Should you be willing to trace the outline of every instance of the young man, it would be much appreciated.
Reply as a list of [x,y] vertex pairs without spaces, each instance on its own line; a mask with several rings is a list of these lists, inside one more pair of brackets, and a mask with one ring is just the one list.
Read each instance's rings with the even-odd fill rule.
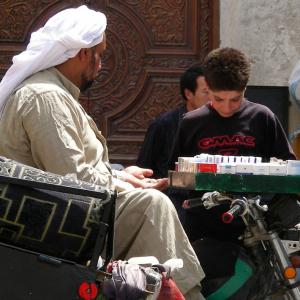
[[[248,101],[243,97],[250,75],[250,63],[245,54],[234,48],[220,48],[209,53],[203,64],[205,78],[208,88],[210,102],[201,108],[185,115],[178,130],[170,160],[170,169],[174,169],[174,164],[179,156],[193,156],[201,153],[229,155],[261,156],[266,162],[272,157],[283,159],[296,159],[278,118],[266,106]],[[242,232],[243,228],[237,221],[225,226],[221,221],[220,217],[225,208],[220,206],[207,211],[203,208],[195,209],[188,213],[186,217],[188,235],[192,241],[202,237],[208,236],[223,240],[235,240]]]
[[2,114],[0,121],[0,154],[25,164],[57,174],[72,176],[77,179],[97,184],[103,187],[119,191],[116,203],[115,226],[114,259],[127,259],[134,256],[155,256],[162,262],[175,257],[182,258],[185,266],[175,274],[174,278],[186,299],[202,299],[198,284],[204,275],[197,258],[182,228],[172,203],[164,194],[152,188],[163,188],[166,184],[165,180],[146,179],[153,174],[150,170],[133,167],[115,173],[110,170],[106,142],[93,121],[85,112],[78,101],[80,92],[89,87],[101,69],[101,58],[106,47],[105,31],[106,27],[106,18],[104,14],[88,9],[85,5],[75,9],[67,9],[55,15],[40,29],[32,34],[30,42],[26,50],[14,58],[13,64],[0,83],[0,110]]
[[162,178],[168,176],[168,161],[178,126],[179,123],[185,113],[201,107],[208,102],[208,96],[207,87],[204,79],[203,70],[199,67],[194,66],[188,69],[184,72],[180,79],[180,88],[181,94],[185,101],[185,103],[177,107],[158,116],[150,125],[146,133],[143,145],[141,147],[137,161],[137,166],[153,169],[153,178]]
[[[208,89],[210,102],[201,108],[185,115],[180,125],[171,158],[170,168],[174,170],[174,163],[179,156],[192,156],[202,153],[241,156],[260,156],[267,161],[272,157],[284,159],[295,159],[294,154],[280,123],[275,115],[265,106],[248,101],[243,97],[250,74],[250,64],[245,54],[234,48],[221,48],[212,51],[206,58],[203,65],[204,74]],[[230,208],[226,203],[212,208],[208,210],[202,207],[194,208],[186,212],[180,212],[188,235],[194,246],[207,274],[203,282],[203,294],[210,299],[227,299],[233,300],[248,299],[249,295],[258,287],[254,273],[254,267],[249,259],[239,247],[240,242],[238,238],[244,231],[244,225],[241,218],[237,218],[230,224],[224,224],[221,220],[221,214]],[[203,194],[194,192],[184,195],[174,192],[175,201],[180,202],[186,197],[198,197]],[[244,269],[236,267],[239,261],[243,262]],[[248,272],[248,277],[243,277],[243,274]]]

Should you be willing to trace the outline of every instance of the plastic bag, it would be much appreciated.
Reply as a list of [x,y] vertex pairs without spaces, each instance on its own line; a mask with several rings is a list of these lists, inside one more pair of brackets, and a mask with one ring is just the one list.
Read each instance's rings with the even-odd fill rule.
[[153,256],[146,257],[135,257],[125,261],[120,260],[109,263],[107,267],[107,274],[111,274],[111,276],[103,278],[101,286],[102,292],[106,299],[123,300],[127,299],[136,300],[146,299],[149,300],[157,299],[162,300],[183,300],[184,298],[182,294],[176,285],[172,278],[172,272],[183,267],[183,263],[182,259],[171,259],[162,264]]
[[176,285],[172,278],[168,278],[166,272],[163,272],[162,275],[162,283],[159,295],[158,296],[157,300],[182,300],[186,299],[184,297]]

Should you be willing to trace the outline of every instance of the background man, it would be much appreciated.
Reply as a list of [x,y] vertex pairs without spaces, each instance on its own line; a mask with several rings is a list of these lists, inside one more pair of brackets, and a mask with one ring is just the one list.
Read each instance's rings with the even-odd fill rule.
[[167,177],[168,173],[168,161],[178,126],[179,123],[185,113],[191,111],[200,107],[208,102],[208,94],[206,85],[201,67],[195,67],[188,68],[181,77],[180,82],[180,88],[181,94],[185,101],[185,103],[173,109],[158,116],[150,125],[145,136],[144,142],[140,150],[137,161],[137,166],[153,169],[153,178],[160,178]]
[[116,203],[114,255],[114,259],[127,259],[134,256],[155,256],[162,262],[173,257],[183,258],[184,268],[174,274],[174,278],[186,299],[201,299],[199,283],[203,276],[203,272],[183,230],[171,201],[162,193],[149,187],[162,188],[166,185],[166,181],[145,178],[152,175],[152,171],[133,166],[117,172],[112,172],[109,165],[106,142],[93,121],[85,112],[78,101],[80,92],[88,88],[96,77],[101,67],[101,59],[106,47],[106,17],[102,13],[91,10],[84,6],[74,9],[67,9],[51,17],[44,27],[33,33],[27,49],[13,59],[13,64],[0,83],[0,109],[2,113],[0,124],[1,139],[0,144],[0,154],[25,164],[47,171],[94,183],[106,188],[112,189],[116,188],[119,192]]

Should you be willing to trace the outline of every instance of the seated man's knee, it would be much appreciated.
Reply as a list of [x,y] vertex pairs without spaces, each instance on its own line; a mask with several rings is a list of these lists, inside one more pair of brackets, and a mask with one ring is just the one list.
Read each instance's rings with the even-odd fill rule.
[[168,196],[167,196],[161,192],[155,189],[145,189],[143,190],[142,190],[144,194],[147,199],[149,205],[160,210],[160,211],[165,210],[165,209],[170,211],[171,212],[176,212],[175,208],[171,200],[170,200]]

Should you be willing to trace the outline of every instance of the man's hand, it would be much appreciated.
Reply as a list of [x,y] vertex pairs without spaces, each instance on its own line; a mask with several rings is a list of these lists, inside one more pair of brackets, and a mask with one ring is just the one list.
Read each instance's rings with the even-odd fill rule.
[[152,188],[160,190],[163,190],[167,188],[168,184],[168,178],[156,179],[147,178],[153,175],[153,171],[150,169],[146,169],[135,166],[131,166],[124,169],[125,174],[124,176],[124,180],[129,183],[133,185],[135,187],[148,188]]
[[150,169],[141,168],[137,166],[130,166],[124,169],[125,172],[130,174],[134,176],[139,179],[143,179],[147,177],[151,177],[153,175],[153,171]]

